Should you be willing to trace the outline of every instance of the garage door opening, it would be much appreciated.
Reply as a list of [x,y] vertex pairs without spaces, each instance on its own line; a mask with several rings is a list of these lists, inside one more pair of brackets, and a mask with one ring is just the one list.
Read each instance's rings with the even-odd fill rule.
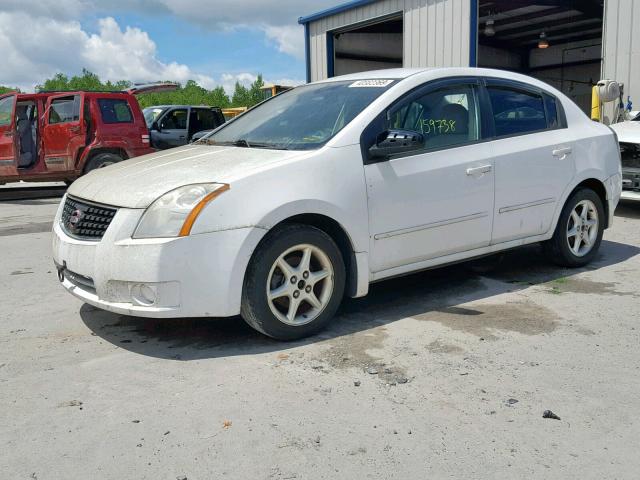
[[478,20],[478,52],[477,65],[481,67],[496,68],[520,72],[532,76],[548,83],[560,90],[575,101],[585,113],[589,113],[591,106],[591,89],[601,78],[603,27],[603,8],[601,0],[540,0],[536,1],[504,0],[480,0]]
[[401,14],[391,16],[379,21],[366,23],[346,30],[327,32],[328,70],[329,77],[372,70],[403,67],[403,18]]

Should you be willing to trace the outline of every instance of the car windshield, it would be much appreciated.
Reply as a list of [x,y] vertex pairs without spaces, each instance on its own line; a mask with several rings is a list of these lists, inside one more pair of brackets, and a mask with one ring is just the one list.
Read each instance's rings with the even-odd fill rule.
[[321,147],[356,117],[359,113],[393,84],[393,80],[359,80],[322,83],[303,86],[285,92],[257,106],[220,129],[197,142],[213,145],[233,145],[254,148],[266,148],[296,150],[309,150]]
[[154,107],[144,108],[143,113],[147,127],[150,127],[153,123],[163,111],[165,109],[161,108]]

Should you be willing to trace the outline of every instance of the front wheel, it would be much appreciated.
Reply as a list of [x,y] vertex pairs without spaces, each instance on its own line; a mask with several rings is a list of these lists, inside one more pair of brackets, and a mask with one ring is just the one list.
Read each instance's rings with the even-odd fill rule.
[[545,252],[554,263],[566,267],[581,267],[589,263],[595,256],[600,246],[604,230],[605,215],[602,200],[593,190],[585,188],[577,191],[568,199],[561,214],[553,238],[544,243]]
[[331,237],[321,230],[307,225],[289,224],[270,232],[255,251],[246,273],[242,296],[241,314],[249,325],[268,336],[280,340],[293,340],[311,335],[323,328],[331,321],[342,299],[345,285],[345,269],[341,252]]

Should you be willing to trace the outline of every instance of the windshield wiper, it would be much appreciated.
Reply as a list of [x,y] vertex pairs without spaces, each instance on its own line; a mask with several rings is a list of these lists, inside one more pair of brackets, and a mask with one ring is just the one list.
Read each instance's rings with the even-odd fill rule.
[[198,142],[202,141],[209,145],[226,146],[232,146],[245,148],[268,149],[284,150],[288,150],[288,148],[269,143],[263,143],[253,142],[249,143],[246,139],[240,139],[233,141],[226,141],[220,142],[203,138],[204,139],[198,140]]

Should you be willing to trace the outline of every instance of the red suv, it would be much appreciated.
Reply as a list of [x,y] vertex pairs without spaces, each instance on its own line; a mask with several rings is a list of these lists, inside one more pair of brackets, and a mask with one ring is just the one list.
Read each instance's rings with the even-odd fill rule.
[[0,96],[0,184],[15,181],[71,181],[89,171],[126,159],[154,152],[150,145],[149,132],[135,94],[174,89],[175,84],[153,84],[119,92],[43,92],[32,94],[11,93]]

